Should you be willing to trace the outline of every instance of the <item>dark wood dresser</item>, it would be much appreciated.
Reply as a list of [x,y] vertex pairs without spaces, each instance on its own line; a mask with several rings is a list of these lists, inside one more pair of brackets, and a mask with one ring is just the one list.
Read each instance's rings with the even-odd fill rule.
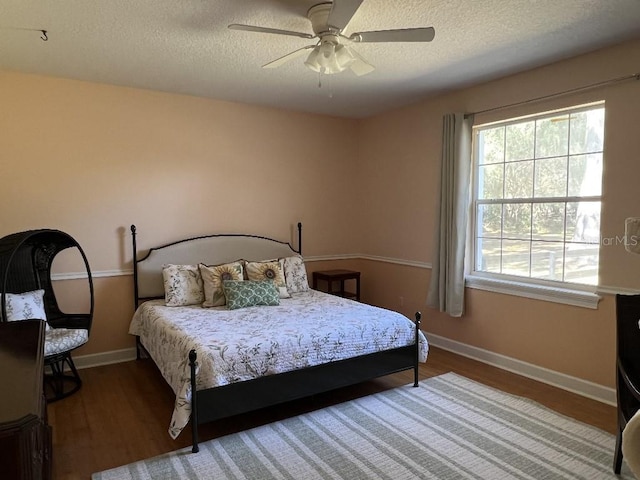
[[11,322],[0,322],[0,381],[3,387],[0,396],[0,472],[1,479],[51,479],[51,427],[47,424],[46,403],[43,393],[43,360],[44,322],[37,319]]

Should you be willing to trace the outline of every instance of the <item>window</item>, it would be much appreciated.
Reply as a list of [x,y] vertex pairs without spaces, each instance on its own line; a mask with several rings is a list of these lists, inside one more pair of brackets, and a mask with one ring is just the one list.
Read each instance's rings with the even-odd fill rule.
[[474,127],[474,225],[473,272],[495,279],[510,279],[547,285],[557,282],[597,286],[600,239],[600,222],[605,104],[599,103]]

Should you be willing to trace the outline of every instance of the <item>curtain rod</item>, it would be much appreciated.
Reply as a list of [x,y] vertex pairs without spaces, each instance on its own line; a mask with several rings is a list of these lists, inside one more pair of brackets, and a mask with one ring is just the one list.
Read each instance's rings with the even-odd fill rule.
[[635,73],[635,74],[619,77],[600,82],[555,93],[523,101],[491,108],[483,110],[465,114],[463,118],[468,118],[474,115],[482,114],[527,104],[549,99],[575,93],[590,90],[595,88],[618,83],[630,80],[640,80],[640,73]]

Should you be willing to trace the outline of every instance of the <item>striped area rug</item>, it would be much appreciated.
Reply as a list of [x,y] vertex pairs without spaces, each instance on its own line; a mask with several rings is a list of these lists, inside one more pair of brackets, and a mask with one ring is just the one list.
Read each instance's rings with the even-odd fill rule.
[[517,479],[530,480],[553,479],[633,479],[625,464],[620,478],[612,473],[612,458],[615,440],[612,435],[558,414],[532,401],[504,393],[452,373],[422,381],[419,388],[401,387],[202,443],[200,454],[191,454],[189,448],[92,475],[92,480],[203,479],[281,479],[302,480],[325,479],[436,479]]

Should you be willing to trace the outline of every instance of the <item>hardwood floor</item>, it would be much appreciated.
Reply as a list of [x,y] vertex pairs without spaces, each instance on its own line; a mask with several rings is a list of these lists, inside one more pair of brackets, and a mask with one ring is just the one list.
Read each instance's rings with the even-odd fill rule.
[[[188,426],[175,442],[168,436],[167,429],[173,407],[173,393],[150,360],[141,360],[82,370],[83,386],[80,391],[72,396],[48,406],[49,422],[53,428],[53,457],[54,479],[61,480],[89,479],[92,473],[147,458],[190,445],[190,430]],[[614,407],[439,349],[431,347],[427,363],[420,366],[420,378],[423,379],[452,371],[469,378],[510,393],[527,397],[561,413],[613,433],[616,428],[616,411]],[[403,372],[367,383],[202,426],[200,430],[202,441],[364,395],[406,384],[413,381],[411,372]]]

